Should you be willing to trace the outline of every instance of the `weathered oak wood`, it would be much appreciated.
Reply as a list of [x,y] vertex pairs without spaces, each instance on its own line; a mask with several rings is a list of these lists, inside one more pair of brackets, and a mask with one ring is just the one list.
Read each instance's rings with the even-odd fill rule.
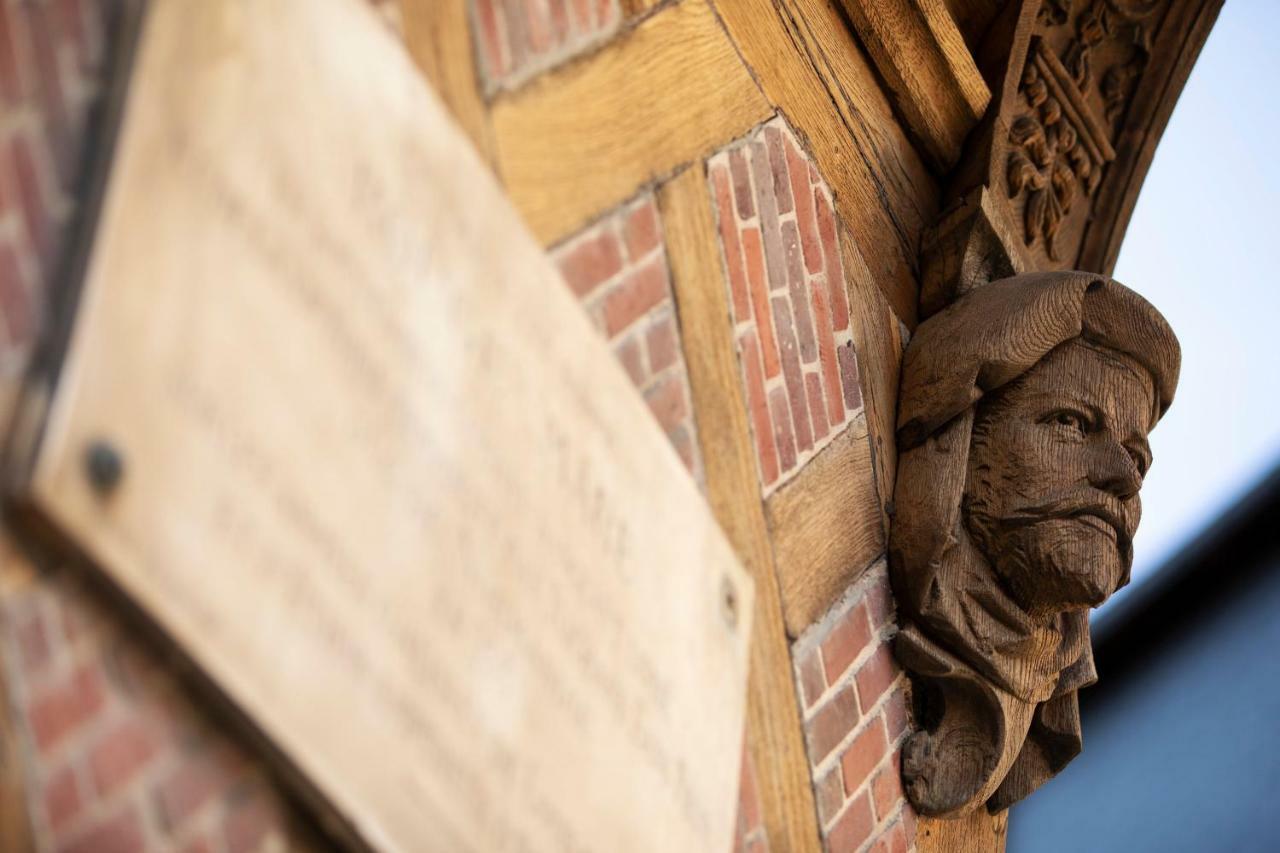
[[503,95],[493,104],[492,117],[499,170],[511,198],[539,240],[550,244],[574,231],[596,215],[629,197],[642,185],[716,149],[766,118],[772,111],[704,0],[688,0],[657,12],[605,50],[543,76],[517,92]]
[[707,496],[717,519],[756,583],[756,600],[749,680],[747,732],[771,851],[820,851],[815,807],[773,553],[760,496],[754,450],[748,422],[710,198],[702,166],[693,166],[659,189],[659,198],[675,297],[685,342],[685,354],[706,474]]
[[949,819],[922,817],[917,821],[916,842],[917,853],[1000,853],[1005,847],[1009,815],[1007,811],[993,816],[980,811],[959,819]]
[[899,465],[889,555],[902,628],[894,652],[915,680],[919,729],[903,745],[903,776],[907,795],[922,815],[957,816],[983,809],[997,813],[1031,793],[1073,759],[1082,746],[1076,691],[1094,682],[1087,613],[1128,581],[1140,505],[1138,493],[1151,458],[1146,436],[1172,402],[1180,364],[1179,344],[1162,316],[1141,297],[1121,285],[1084,272],[1019,275],[979,287],[921,325],[905,354],[898,419]]
[[413,59],[483,158],[492,165],[493,148],[491,127],[479,77],[468,12],[469,0],[398,0],[400,6],[404,40]]
[[793,638],[822,616],[859,575],[884,552],[885,535],[865,417],[860,416],[791,481],[768,499],[766,509],[775,552],[785,620],[788,632]]
[[934,166],[941,174],[949,170],[959,159],[964,140],[982,116],[992,96],[958,28],[943,0],[840,0],[896,98],[896,103]]

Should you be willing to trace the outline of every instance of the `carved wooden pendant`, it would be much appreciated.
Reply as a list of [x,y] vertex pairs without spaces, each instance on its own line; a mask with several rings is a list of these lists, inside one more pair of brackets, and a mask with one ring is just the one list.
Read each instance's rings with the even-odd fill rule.
[[1140,506],[1138,493],[1151,459],[1146,436],[1171,403],[1179,372],[1180,346],[1164,318],[1138,294],[1107,278],[1079,271],[1022,274],[979,287],[921,325],[905,354],[898,421],[899,463],[890,551],[891,570],[902,626],[894,651],[914,680],[919,731],[904,746],[903,773],[908,795],[920,814],[958,816],[984,804],[994,813],[1025,797],[1069,762],[1081,748],[1077,690],[1095,681],[1086,614],[1127,582]]

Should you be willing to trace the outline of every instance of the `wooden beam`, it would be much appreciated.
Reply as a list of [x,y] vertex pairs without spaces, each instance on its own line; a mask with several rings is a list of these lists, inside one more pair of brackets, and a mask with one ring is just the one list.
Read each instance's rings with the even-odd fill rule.
[[866,261],[898,316],[914,329],[919,292],[915,270],[920,234],[936,218],[939,189],[900,126],[871,68],[834,4],[819,0],[720,0],[716,7],[726,27],[765,92],[805,142],[819,170],[832,189],[839,217],[863,242]]
[[840,0],[891,91],[896,95],[896,104],[936,170],[946,173],[959,159],[964,140],[986,110],[992,96],[955,21],[942,0]]
[[704,0],[687,0],[659,11],[604,50],[540,78],[517,92],[499,97],[492,112],[499,169],[511,197],[540,241],[554,243],[636,192],[639,186],[717,149],[773,113]]
[[411,55],[455,119],[487,162],[493,163],[493,144],[487,104],[484,99],[468,16],[468,0],[399,0],[405,41]]
[[771,851],[821,851],[817,830],[818,824],[788,643],[784,627],[779,584],[761,498],[752,443],[710,197],[703,165],[698,163],[660,188],[658,196],[706,474],[707,495],[715,516],[755,581],[756,599],[751,650],[747,719],[748,746],[755,764],[764,821]]
[[765,508],[772,535],[786,627],[790,636],[795,637],[819,619],[868,566],[884,554],[886,539],[865,416],[860,416],[793,479],[770,497]]

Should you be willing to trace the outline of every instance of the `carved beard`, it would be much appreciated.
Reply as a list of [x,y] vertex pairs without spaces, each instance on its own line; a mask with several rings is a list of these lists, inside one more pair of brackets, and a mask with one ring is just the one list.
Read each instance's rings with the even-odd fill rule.
[[971,501],[966,507],[968,526],[976,544],[1016,602],[1031,614],[1045,616],[1069,610],[1096,607],[1105,601],[1119,584],[1129,558],[1124,543],[1118,547],[1113,537],[1079,517],[1063,516],[1048,517],[1032,522],[994,519]]

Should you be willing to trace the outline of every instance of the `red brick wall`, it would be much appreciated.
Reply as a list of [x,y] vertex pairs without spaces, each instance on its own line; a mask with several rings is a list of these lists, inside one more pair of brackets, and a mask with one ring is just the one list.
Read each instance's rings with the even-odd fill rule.
[[622,18],[619,0],[473,0],[472,17],[482,72],[487,86],[490,90],[515,86],[539,72],[607,39],[617,30]]
[[646,192],[554,248],[551,255],[574,294],[579,297],[590,318],[607,340],[688,469],[701,485],[702,468],[677,317],[671,290],[661,224],[652,194]]
[[827,849],[836,853],[867,849],[887,853],[902,853],[914,843],[915,815],[902,793],[899,771],[900,747],[908,732],[907,680],[892,657],[889,644],[896,629],[886,569],[882,561],[858,580],[828,614],[797,639],[792,649],[804,712],[805,728],[820,820]]
[[830,191],[784,121],[778,117],[708,161],[709,179],[719,222],[722,252],[761,481],[766,494],[777,488],[821,450],[863,408],[843,270]]

